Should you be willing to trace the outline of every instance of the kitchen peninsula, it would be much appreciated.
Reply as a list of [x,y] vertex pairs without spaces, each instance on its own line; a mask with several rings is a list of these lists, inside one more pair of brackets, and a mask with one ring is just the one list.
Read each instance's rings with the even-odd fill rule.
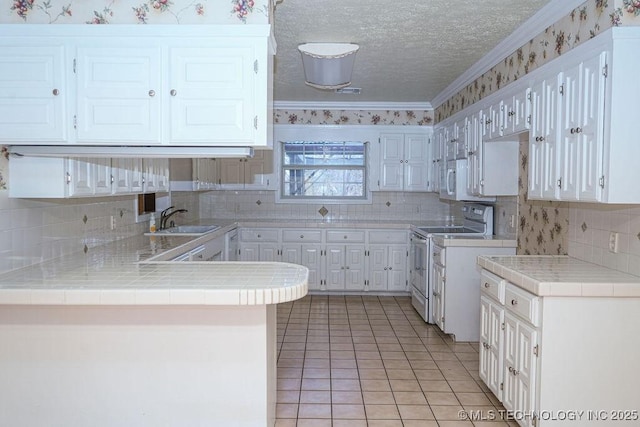
[[305,267],[283,263],[218,262],[137,262],[142,247],[148,247],[149,238],[142,237],[124,240],[84,254],[70,256],[0,276],[0,421],[1,425],[132,425],[139,426],[184,425],[272,426],[275,418],[276,370],[276,304],[306,296],[308,271]]

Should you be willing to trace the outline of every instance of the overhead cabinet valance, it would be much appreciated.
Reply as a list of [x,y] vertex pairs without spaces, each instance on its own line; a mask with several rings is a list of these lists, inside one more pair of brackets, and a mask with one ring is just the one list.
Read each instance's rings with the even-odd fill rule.
[[47,145],[208,146],[272,147],[272,60],[275,46],[268,25],[216,26],[174,25],[170,26],[118,25],[9,25],[0,27],[0,142],[9,145]]

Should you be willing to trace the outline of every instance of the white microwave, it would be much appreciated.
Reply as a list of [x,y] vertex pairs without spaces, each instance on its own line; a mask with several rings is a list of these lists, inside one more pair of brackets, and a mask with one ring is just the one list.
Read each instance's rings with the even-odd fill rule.
[[445,200],[470,201],[484,201],[491,202],[495,201],[495,197],[479,197],[468,194],[466,185],[467,181],[468,166],[467,159],[460,159],[456,160],[450,160],[446,162],[445,166],[440,169],[440,198]]

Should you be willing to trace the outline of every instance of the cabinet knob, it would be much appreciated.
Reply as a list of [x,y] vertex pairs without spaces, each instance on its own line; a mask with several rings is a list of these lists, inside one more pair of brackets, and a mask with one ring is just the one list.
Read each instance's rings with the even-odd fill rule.
[[386,267],[384,267],[385,272],[387,270],[389,269]]
[[513,373],[514,370],[513,367],[509,366],[508,369],[510,373]]
[[177,95],[177,91],[175,89],[171,89],[173,90],[170,90],[170,94],[171,96],[175,96]]
[[345,235],[343,238],[346,239],[349,237]]
[[303,237],[304,239],[304,235],[300,235],[301,240]]
[[518,304],[518,300],[516,299],[512,299],[511,302],[512,305],[515,306]]
[[581,133],[582,131],[583,130],[579,127],[578,127],[575,129],[576,133]]
[[259,234],[258,233],[257,238],[261,238],[261,235]]
[[485,282],[484,285],[485,288],[489,288],[490,286],[491,285],[487,282]]
[[53,89],[52,93],[53,93],[54,96],[58,96],[60,92],[59,89]]
[[153,90],[149,90],[148,94],[150,98],[151,97],[154,97],[155,95],[155,91]]

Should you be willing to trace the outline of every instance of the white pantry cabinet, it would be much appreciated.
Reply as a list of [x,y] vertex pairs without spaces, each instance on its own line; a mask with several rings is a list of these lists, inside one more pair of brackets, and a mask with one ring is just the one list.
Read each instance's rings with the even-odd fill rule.
[[379,177],[376,190],[385,191],[429,191],[430,171],[429,135],[423,134],[385,133],[380,135],[378,140],[379,148]]
[[[272,147],[272,76],[273,46],[269,25],[233,26],[200,26],[195,25],[153,26],[123,25],[116,26],[34,25],[0,27],[0,53],[2,58],[0,76],[0,107],[3,113],[11,100],[15,107],[0,119],[0,134],[3,142],[19,145],[54,145],[67,144],[113,146],[141,146],[156,145],[179,146],[241,146]],[[11,88],[6,87],[16,76],[18,84]]]

